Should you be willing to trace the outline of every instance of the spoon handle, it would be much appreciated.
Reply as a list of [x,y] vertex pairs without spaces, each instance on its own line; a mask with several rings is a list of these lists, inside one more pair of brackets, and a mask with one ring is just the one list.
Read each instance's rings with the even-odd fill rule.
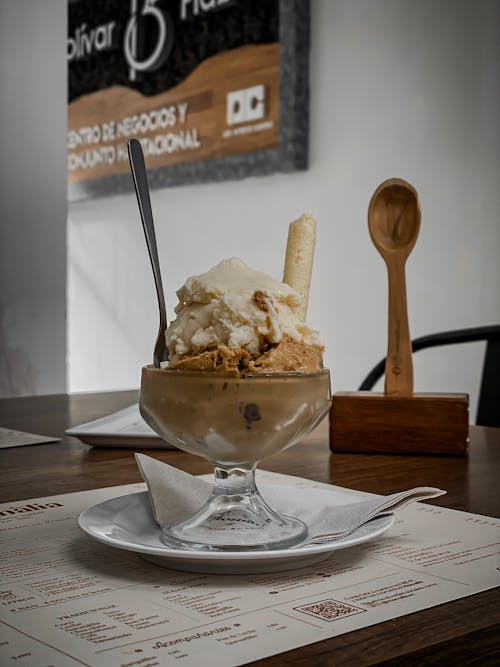
[[412,352],[408,319],[405,274],[405,264],[406,258],[399,253],[395,253],[391,256],[386,257],[386,263],[388,274],[389,303],[388,308],[388,346],[385,370],[385,394],[409,397],[413,396],[413,375]]
[[130,164],[138,203],[142,222],[155,282],[160,316],[160,325],[153,355],[153,365],[159,368],[160,362],[168,358],[164,335],[167,325],[166,308],[161,276],[150,197],[142,147],[138,139],[130,139],[127,144]]

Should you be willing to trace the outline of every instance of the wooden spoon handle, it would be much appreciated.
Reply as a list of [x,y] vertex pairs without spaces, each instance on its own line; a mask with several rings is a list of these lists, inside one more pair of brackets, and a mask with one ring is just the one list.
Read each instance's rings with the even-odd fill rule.
[[389,395],[395,395],[408,397],[413,395],[413,376],[412,353],[408,319],[405,274],[405,264],[406,258],[399,252],[385,258],[388,274],[389,299],[388,314],[388,346],[385,370],[385,393]]

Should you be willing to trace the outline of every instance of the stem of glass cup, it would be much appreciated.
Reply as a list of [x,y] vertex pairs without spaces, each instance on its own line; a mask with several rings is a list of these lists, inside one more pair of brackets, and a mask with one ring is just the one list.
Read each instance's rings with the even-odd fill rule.
[[231,495],[235,494],[242,495],[249,495],[257,493],[255,481],[255,471],[256,467],[255,465],[250,468],[237,467],[231,468],[226,468],[218,466],[214,466],[215,482],[212,496],[227,495]]

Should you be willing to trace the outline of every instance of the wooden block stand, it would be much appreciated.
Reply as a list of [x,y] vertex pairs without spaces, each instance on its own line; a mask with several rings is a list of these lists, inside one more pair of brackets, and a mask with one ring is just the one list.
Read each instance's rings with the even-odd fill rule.
[[465,394],[415,394],[409,397],[402,397],[373,392],[339,392],[334,394],[330,417],[330,448],[334,451],[375,453],[467,455],[469,435],[469,397]]

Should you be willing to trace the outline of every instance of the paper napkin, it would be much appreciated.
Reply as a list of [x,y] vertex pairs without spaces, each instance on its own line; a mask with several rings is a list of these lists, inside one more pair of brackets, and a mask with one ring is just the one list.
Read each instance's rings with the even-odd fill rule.
[[[349,504],[328,506],[312,509],[302,510],[298,508],[291,510],[288,514],[305,522],[309,529],[309,536],[307,543],[315,544],[327,542],[345,537],[365,523],[376,517],[393,512],[411,503],[443,495],[446,491],[431,487],[418,487],[386,496],[379,496]],[[169,527],[194,515],[210,497],[213,487],[212,483],[184,472],[147,455],[136,453],[135,457],[142,476],[147,485],[155,520],[165,532]]]

